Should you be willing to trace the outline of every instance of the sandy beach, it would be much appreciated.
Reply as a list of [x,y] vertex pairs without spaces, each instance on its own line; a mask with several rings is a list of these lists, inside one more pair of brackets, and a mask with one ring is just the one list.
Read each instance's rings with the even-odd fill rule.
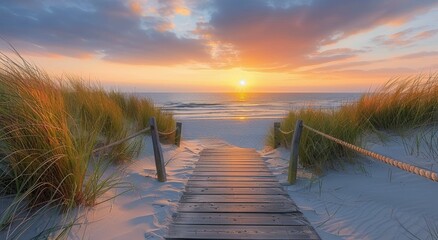
[[[184,137],[180,148],[168,145],[163,145],[164,155],[167,162],[166,169],[169,181],[160,184],[156,179],[154,162],[150,139],[146,138],[146,147],[139,158],[129,165],[126,171],[126,180],[134,186],[133,190],[118,197],[114,200],[83,211],[86,224],[74,227],[69,236],[72,239],[161,239],[166,232],[166,227],[175,211],[185,183],[193,170],[193,165],[197,160],[202,149],[208,147],[233,145],[257,148],[289,194],[323,239],[431,239],[437,231],[438,211],[435,201],[438,197],[437,186],[434,182],[387,165],[362,157],[357,165],[346,165],[344,169],[327,171],[323,176],[315,177],[301,169],[296,185],[290,185],[286,182],[289,150],[284,148],[273,150],[263,150],[263,140],[268,129],[274,123],[269,120],[258,120],[196,121],[183,122]],[[389,135],[384,144],[377,137],[369,137],[365,145],[369,149],[394,158],[427,168],[436,163],[420,156],[411,156],[406,154],[400,137]],[[219,134],[214,139],[212,134]]]

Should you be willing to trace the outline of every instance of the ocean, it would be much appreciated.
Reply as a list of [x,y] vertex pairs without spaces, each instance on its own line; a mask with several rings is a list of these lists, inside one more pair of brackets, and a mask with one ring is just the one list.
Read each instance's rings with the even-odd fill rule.
[[177,120],[233,120],[256,119],[278,119],[283,117],[291,110],[296,110],[304,107],[308,107],[324,109],[335,109],[347,103],[356,101],[361,95],[360,93],[135,93],[136,96],[151,99],[157,105],[163,109],[172,112]]

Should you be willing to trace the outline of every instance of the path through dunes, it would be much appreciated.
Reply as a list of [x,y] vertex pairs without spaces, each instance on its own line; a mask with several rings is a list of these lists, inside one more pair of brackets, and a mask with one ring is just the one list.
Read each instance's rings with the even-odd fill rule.
[[181,198],[177,211],[173,218],[166,239],[320,239],[313,228],[298,209],[268,168],[258,153],[253,149],[228,147],[226,148],[216,148],[204,149],[200,154],[200,158],[193,173],[186,186],[186,190]]

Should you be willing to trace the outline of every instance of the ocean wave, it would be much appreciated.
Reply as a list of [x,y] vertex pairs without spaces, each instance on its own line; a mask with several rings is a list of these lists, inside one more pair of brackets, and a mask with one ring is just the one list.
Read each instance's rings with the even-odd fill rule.
[[253,119],[278,119],[283,117],[290,111],[298,110],[307,107],[319,109],[335,109],[347,103],[350,103],[358,100],[361,94],[347,93],[340,93],[336,94],[326,93],[311,93],[307,94],[295,93],[274,93],[254,94],[244,100],[237,98],[231,94],[219,93],[200,94],[180,93],[175,94],[165,93],[157,93],[153,94],[139,94],[143,97],[151,98],[162,109],[173,113],[176,119],[180,120],[189,119]]

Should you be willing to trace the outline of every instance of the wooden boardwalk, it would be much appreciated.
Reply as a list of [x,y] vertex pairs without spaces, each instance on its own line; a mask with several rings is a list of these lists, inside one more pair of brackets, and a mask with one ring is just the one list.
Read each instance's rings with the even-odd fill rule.
[[206,149],[201,152],[200,158],[193,173],[186,186],[186,190],[182,196],[177,211],[170,225],[166,239],[320,239],[314,229],[304,217],[265,164],[258,153],[254,149],[234,148]]

